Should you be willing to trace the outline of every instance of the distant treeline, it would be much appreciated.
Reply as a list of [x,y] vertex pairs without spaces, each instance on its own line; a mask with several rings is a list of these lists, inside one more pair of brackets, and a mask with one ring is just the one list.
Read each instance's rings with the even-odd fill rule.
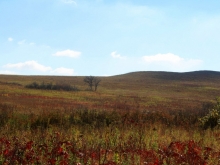
[[0,84],[3,85],[9,85],[18,86],[22,86],[22,85],[16,82],[6,82],[0,81]]
[[51,83],[46,83],[42,82],[41,84],[36,83],[38,82],[34,82],[25,86],[26,88],[35,89],[51,90],[56,90],[71,91],[79,91],[79,89],[77,87],[69,85],[70,84],[60,83],[55,84]]

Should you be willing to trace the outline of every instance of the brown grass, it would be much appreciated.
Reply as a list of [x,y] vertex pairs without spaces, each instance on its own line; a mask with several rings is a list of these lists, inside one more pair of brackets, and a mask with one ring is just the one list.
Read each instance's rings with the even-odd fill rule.
[[[86,91],[87,87],[83,82],[83,77],[34,76],[14,76],[0,75],[0,148],[7,146],[8,140],[15,143],[13,138],[17,136],[21,150],[25,148],[24,153],[30,150],[29,143],[34,144],[34,149],[39,149],[40,144],[45,144],[50,152],[59,145],[65,141],[69,141],[71,146],[75,146],[76,152],[85,154],[89,152],[99,154],[103,154],[101,157],[94,159],[94,164],[106,164],[113,161],[117,164],[124,162],[124,164],[136,164],[137,160],[141,165],[147,162],[162,165],[161,161],[173,164],[181,160],[174,151],[183,145],[181,153],[186,151],[183,148],[193,144],[192,152],[196,155],[199,150],[198,161],[212,165],[220,163],[218,162],[220,147],[219,142],[220,134],[219,129],[209,130],[203,130],[199,127],[198,118],[204,116],[212,106],[216,99],[220,94],[220,74],[217,72],[205,72],[179,73],[157,72],[141,72],[109,77],[101,77],[101,82],[97,92]],[[58,91],[29,89],[24,86],[33,82],[57,83],[64,82],[80,89],[80,91]],[[84,159],[73,153],[68,161],[74,164],[79,163],[83,164],[87,158],[91,161],[91,155]],[[2,163],[9,159],[9,155],[4,155],[5,148],[0,153],[0,162]],[[150,161],[146,157],[142,157],[145,152],[153,156],[154,160]],[[207,153],[205,147],[213,148],[210,152],[209,159],[205,157]],[[190,164],[191,156],[190,152],[186,157],[185,164]],[[43,163],[52,161],[52,157],[46,158],[41,157]],[[172,149],[170,148],[173,141],[177,148]],[[167,153],[167,150],[172,150],[173,157]],[[70,153],[65,143],[64,149]],[[56,162],[61,161],[58,154]],[[55,139],[59,133],[59,139]],[[168,156],[167,159],[161,157]],[[4,156],[8,156],[7,160]],[[14,146],[11,146],[12,151]]]

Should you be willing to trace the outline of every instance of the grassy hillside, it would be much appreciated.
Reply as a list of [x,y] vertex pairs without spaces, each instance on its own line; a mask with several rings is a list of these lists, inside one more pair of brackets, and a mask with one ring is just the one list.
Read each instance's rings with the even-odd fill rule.
[[[88,87],[82,82],[84,77],[44,76],[22,76],[0,75],[0,164],[48,164],[52,165],[59,164],[66,165],[70,164],[93,165],[137,165],[135,164],[170,165],[182,164],[191,165],[210,165],[219,164],[220,148],[219,142],[220,136],[220,131],[218,128],[210,129],[203,129],[200,125],[198,118],[207,114],[212,105],[207,103],[214,103],[217,96],[220,96],[220,73],[209,71],[200,71],[196,72],[181,73],[161,72],[137,72],[108,77],[98,77],[102,80],[96,92],[87,90]],[[79,91],[48,90],[26,88],[25,86],[34,82],[40,83],[65,84],[78,87]]]
[[[55,104],[55,102],[64,102],[64,107],[70,107],[75,105],[80,106],[84,106],[92,108],[113,109],[118,107],[130,109],[135,109],[136,108],[146,110],[169,110],[192,109],[201,108],[203,103],[214,101],[216,97],[220,96],[220,72],[208,71],[199,71],[195,72],[180,73],[164,72],[137,72],[108,77],[100,77],[102,81],[101,82],[97,92],[93,92],[85,91],[87,87],[83,80],[84,77],[76,76],[72,77],[56,76],[23,76],[1,75],[0,78],[0,94],[1,102],[6,102],[12,104],[17,104],[23,107],[30,106],[39,105],[47,107],[47,105]],[[51,91],[28,89],[24,86],[33,82],[44,83],[66,83],[75,86],[81,90],[80,92]],[[43,96],[49,99],[40,100],[39,96]]]

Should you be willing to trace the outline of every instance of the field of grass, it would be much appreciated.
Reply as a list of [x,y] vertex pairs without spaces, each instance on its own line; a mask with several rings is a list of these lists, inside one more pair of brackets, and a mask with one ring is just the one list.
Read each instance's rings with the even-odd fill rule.
[[[214,72],[202,71],[200,72],[179,73],[159,72],[140,72],[108,77],[98,77],[102,80],[96,92],[90,91],[83,81],[83,77],[39,76],[24,76],[0,75],[0,164],[48,164],[103,165],[174,165],[178,164],[199,165],[215,165],[220,164],[220,132],[219,128],[209,129],[204,130],[197,119],[207,114],[220,95],[220,72]],[[77,87],[80,91],[47,90],[26,88],[25,86],[34,82],[40,83],[67,84]]]

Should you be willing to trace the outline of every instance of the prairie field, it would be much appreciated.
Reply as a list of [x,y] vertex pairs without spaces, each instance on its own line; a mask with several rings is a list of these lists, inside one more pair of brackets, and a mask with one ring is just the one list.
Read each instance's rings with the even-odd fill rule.
[[[208,114],[211,109],[215,106],[217,99],[220,95],[220,73],[211,71],[199,71],[197,72],[178,73],[166,72],[137,72],[107,77],[99,77],[101,81],[97,91],[91,91],[84,82],[84,76],[67,77],[61,76],[28,76],[0,75],[0,163],[5,165],[24,164],[75,165],[181,165],[216,165],[220,164],[220,131],[219,126],[203,128],[199,119]],[[68,91],[64,90],[34,89],[27,88],[27,85],[34,83],[46,85],[58,84],[62,86],[70,86],[78,90],[72,90]]]

